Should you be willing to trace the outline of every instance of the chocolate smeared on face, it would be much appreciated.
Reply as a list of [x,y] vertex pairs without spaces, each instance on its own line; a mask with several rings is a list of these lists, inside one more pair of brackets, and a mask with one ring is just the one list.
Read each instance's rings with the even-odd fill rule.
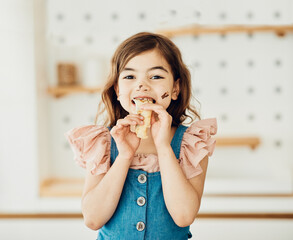
[[170,93],[166,92],[160,97],[163,99],[169,96],[169,94]]

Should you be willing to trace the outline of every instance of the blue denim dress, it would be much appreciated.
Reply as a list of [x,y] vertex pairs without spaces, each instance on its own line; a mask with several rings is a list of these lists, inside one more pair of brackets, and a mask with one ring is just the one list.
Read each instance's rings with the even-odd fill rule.
[[[129,169],[117,209],[109,221],[99,230],[97,240],[111,239],[112,240],[162,240],[185,240],[192,237],[188,227],[180,227],[176,225],[169,213],[165,204],[162,189],[162,185],[160,172],[149,173],[141,170]],[[187,127],[180,125],[177,129],[171,143],[171,146],[175,154],[177,159],[179,159],[182,138]],[[111,163],[112,165],[118,155],[118,151],[113,137],[111,140]]]

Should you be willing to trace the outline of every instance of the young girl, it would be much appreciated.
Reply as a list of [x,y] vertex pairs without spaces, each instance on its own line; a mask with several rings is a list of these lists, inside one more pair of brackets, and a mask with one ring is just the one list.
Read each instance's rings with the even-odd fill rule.
[[[195,219],[199,210],[203,191],[208,162],[208,158],[213,152],[215,145],[215,140],[210,137],[217,132],[216,118],[196,121],[188,127],[182,125],[183,121],[187,119],[201,118],[195,109],[190,105],[191,95],[191,84],[190,73],[182,61],[181,54],[177,47],[166,37],[156,34],[143,32],[136,34],[123,42],[116,51],[112,59],[112,68],[106,85],[102,93],[102,101],[104,108],[101,112],[107,112],[107,118],[104,126],[92,125],[75,128],[66,134],[79,164],[87,169],[85,184],[82,196],[82,211],[86,225],[93,230],[99,230],[97,239],[118,239],[137,240],[141,239],[178,240],[191,238],[189,227]],[[152,110],[151,125],[148,131],[148,139],[140,139],[129,127],[142,125],[145,121],[141,114],[136,114],[136,107],[134,100],[144,98],[152,101],[141,106],[142,110]]]

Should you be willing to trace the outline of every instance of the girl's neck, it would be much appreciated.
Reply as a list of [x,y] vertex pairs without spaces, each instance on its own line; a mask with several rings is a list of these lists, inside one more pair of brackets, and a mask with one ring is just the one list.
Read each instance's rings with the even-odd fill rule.
[[[146,139],[141,139],[140,144],[136,152],[136,154],[157,154],[156,145],[155,147],[154,141],[152,137],[150,129],[148,129],[148,138]],[[171,136],[173,137],[175,133],[177,128],[176,127],[172,127],[171,130]]]
[[151,133],[150,128],[149,128],[147,133],[148,137],[147,139],[141,139],[139,147],[136,152],[136,153],[141,154],[155,154],[157,153],[156,149]]

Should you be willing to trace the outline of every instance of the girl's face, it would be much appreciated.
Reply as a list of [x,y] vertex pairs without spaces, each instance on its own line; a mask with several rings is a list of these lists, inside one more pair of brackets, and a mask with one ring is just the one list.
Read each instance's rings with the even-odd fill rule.
[[125,110],[130,113],[135,113],[136,109],[133,98],[144,97],[152,98],[155,103],[161,105],[166,109],[167,109],[171,101],[171,99],[176,100],[179,93],[179,79],[175,82],[169,65],[161,54],[156,50],[151,50],[142,53],[134,57],[129,61],[121,72],[118,79],[118,84],[115,89],[118,99]]

